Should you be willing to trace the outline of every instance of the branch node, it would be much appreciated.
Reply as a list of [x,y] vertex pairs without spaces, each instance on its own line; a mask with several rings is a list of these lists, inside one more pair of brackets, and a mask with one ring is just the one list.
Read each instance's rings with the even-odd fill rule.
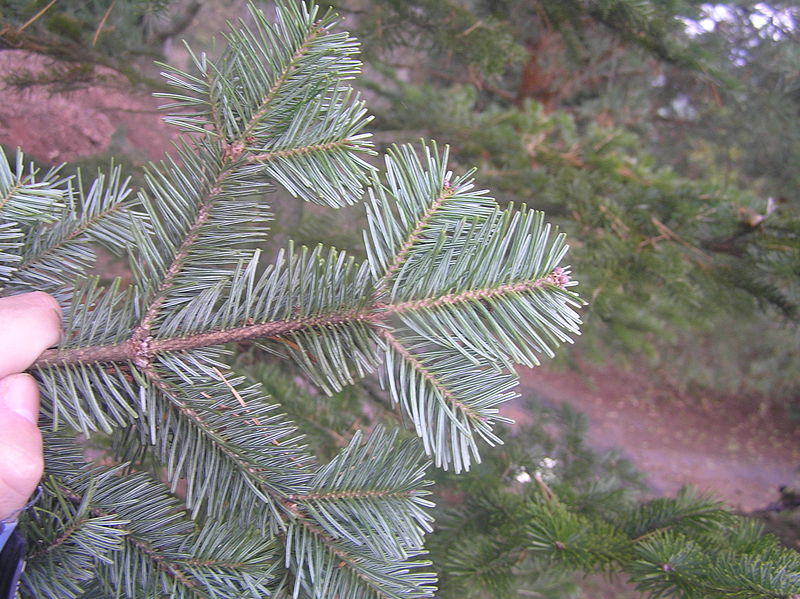
[[132,361],[137,368],[144,372],[149,370],[152,363],[152,359],[154,354],[152,347],[154,339],[149,333],[148,329],[138,328],[134,332],[130,341],[130,348],[133,356]]

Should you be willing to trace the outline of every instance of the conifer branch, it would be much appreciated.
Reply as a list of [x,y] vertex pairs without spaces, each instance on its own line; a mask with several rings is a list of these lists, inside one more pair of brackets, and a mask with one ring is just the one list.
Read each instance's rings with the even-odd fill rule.
[[[129,532],[122,539],[134,549],[144,555],[155,564],[156,568],[169,576],[174,580],[180,583],[198,599],[208,599],[200,592],[199,585],[184,572],[180,568],[176,561],[165,558],[163,554],[153,548],[146,542],[137,538],[134,533]],[[82,495],[68,486],[61,480],[58,484],[59,491],[68,499],[77,505],[81,504],[84,499]],[[89,508],[89,513],[95,517],[105,517],[116,516],[107,510],[94,506]],[[60,538],[60,544],[66,541],[66,538]],[[52,543],[47,550],[56,547]],[[79,528],[73,524],[73,531]]]
[[380,498],[393,497],[411,497],[415,491],[399,491],[392,489],[386,490],[367,490],[331,492],[317,492],[294,495],[288,495],[289,499],[296,501],[328,500],[347,499]]
[[164,273],[161,282],[145,312],[139,325],[134,329],[130,344],[136,353],[131,360],[143,367],[147,365],[147,346],[150,341],[151,329],[168,291],[172,286],[175,278],[181,270],[191,248],[195,244],[200,231],[209,219],[213,204],[213,198],[220,193],[220,188],[229,171],[223,169],[217,175],[205,194],[198,198],[198,211],[194,221],[187,230],[182,241],[175,251],[172,261]]
[[486,300],[509,293],[522,293],[543,287],[546,284],[553,284],[552,274],[538,279],[526,282],[501,285],[497,287],[457,292],[441,296],[437,298],[429,298],[395,303],[385,305],[386,311],[390,313],[398,313],[417,310],[437,308],[447,305],[452,305],[470,301],[477,301]]
[[61,249],[67,244],[75,240],[89,231],[101,221],[115,214],[121,214],[126,212],[130,209],[124,202],[115,202],[106,209],[95,215],[85,220],[67,234],[58,242],[46,248],[43,252],[26,257],[17,266],[18,270],[23,270],[29,267],[33,263],[54,253]]
[[[89,518],[75,518],[63,532],[45,546],[38,547],[28,552],[27,559],[32,560],[42,557],[67,542],[83,525]],[[93,515],[101,515],[96,513]]]
[[7,203],[21,190],[25,187],[25,180],[21,178],[13,185],[8,187],[5,194],[0,198],[0,209],[4,208]]
[[128,534],[126,538],[131,545],[155,564],[157,569],[165,573],[174,580],[180,583],[195,596],[199,599],[207,599],[206,595],[200,592],[200,588],[197,582],[190,579],[188,575],[180,569],[176,561],[164,558],[162,554],[148,545],[148,544]]
[[331,149],[346,147],[352,142],[347,136],[346,138],[334,141],[281,150],[259,154],[252,154],[247,157],[247,162],[253,163],[262,162],[268,162],[277,158],[290,157],[298,156],[315,152],[333,150]]
[[283,68],[261,101],[260,106],[255,110],[243,132],[238,139],[243,142],[252,134],[254,129],[259,123],[268,113],[272,101],[276,96],[290,74],[296,69],[299,62],[303,56],[307,54],[312,44],[324,30],[319,23],[315,23],[309,28],[305,37],[293,55]]
[[375,593],[377,599],[394,599],[385,594],[382,589],[359,568],[357,563],[354,558],[338,546],[334,540],[327,535],[322,529],[315,525],[310,520],[301,517],[296,521],[317,538],[324,548],[339,561],[336,567],[339,568],[347,566],[350,572],[363,582],[367,587]]
[[[382,177],[359,155],[373,152],[363,129],[371,117],[346,81],[359,71],[354,38],[329,31],[335,20],[330,13],[318,18],[318,6],[277,0],[278,23],[273,25],[251,4],[252,20],[228,33],[229,48],[215,62],[192,55],[198,75],[169,72],[174,124],[197,135],[165,164],[148,168],[142,215],[124,204],[117,174],[85,195],[49,174],[37,183],[35,172],[0,164],[0,275],[13,291],[39,285],[58,289],[66,317],[66,348],[45,352],[34,366],[41,383],[43,416],[66,432],[46,444],[48,476],[39,512],[55,516],[21,522],[40,542],[24,582],[33,594],[68,599],[117,595],[128,599],[254,597],[416,599],[433,597],[436,575],[422,571],[425,534],[432,530],[425,452],[437,466],[461,472],[480,460],[479,441],[498,445],[499,405],[516,396],[515,364],[531,365],[579,333],[578,296],[571,292],[565,240],[536,211],[501,207],[483,190],[474,190],[470,173],[455,177],[447,170],[447,154],[433,146],[392,148]],[[617,522],[562,504],[539,472],[532,474],[542,499],[530,503],[519,488],[500,518],[531,517],[504,531],[500,541],[461,543],[461,574],[474,584],[513,574],[526,555],[584,568],[628,567],[642,589],[661,593],[696,584],[709,547],[721,558],[703,587],[715,593],[781,588],[790,597],[798,594],[798,558],[747,536],[715,539],[718,507],[699,505],[697,499],[652,504]],[[326,465],[318,464],[297,426],[285,418],[259,387],[225,371],[226,343],[273,342],[322,390],[330,394],[383,366],[381,381],[423,441],[400,442],[377,426],[364,444],[362,431]],[[262,241],[268,216],[263,194],[277,183],[297,197],[335,207],[359,202],[370,182],[364,263],[334,249],[289,249],[264,269],[255,243]],[[82,278],[93,259],[91,240],[132,254],[132,285]],[[112,469],[84,464],[84,445],[75,435],[106,432]],[[686,543],[684,526],[703,532],[698,542]],[[297,400],[291,393],[276,394],[281,402]]]
[[434,216],[441,207],[445,200],[453,194],[453,190],[449,187],[445,187],[442,192],[431,204],[425,211],[416,223],[397,253],[391,264],[386,268],[385,272],[377,286],[379,288],[385,285],[406,260],[410,251]]
[[239,569],[248,565],[244,562],[232,562],[207,559],[188,559],[182,562],[189,566],[198,567],[213,567],[218,568]]
[[[166,560],[161,554],[146,543],[129,534],[124,534],[123,539],[155,563],[157,567],[192,591],[198,597],[206,597],[200,593],[197,583],[191,580],[187,574],[181,570],[174,560]],[[46,554],[67,542],[87,521],[87,517],[73,519],[69,525],[59,536],[52,540],[45,546],[35,548],[28,553],[27,560],[34,560],[44,557]],[[188,559],[183,562],[189,566],[218,567],[236,569],[246,566],[246,562],[225,562],[217,560],[200,559]],[[61,481],[58,485],[59,491],[68,499],[79,506],[83,501],[83,497],[75,491],[68,487]],[[119,516],[101,508],[95,506],[90,508],[87,513],[96,518],[112,518],[119,519]],[[124,523],[124,519],[119,522]]]
[[[210,425],[199,412],[177,398],[167,382],[160,378],[154,371],[146,373],[150,379],[161,388],[164,394],[175,409],[187,418],[200,433],[213,444],[214,448],[221,452],[236,468],[241,475],[247,478],[250,484],[266,497],[273,499],[275,505],[286,506],[286,495],[269,483],[267,479],[260,474],[263,469],[257,465],[244,459],[244,457],[228,447],[232,440],[225,432]],[[275,514],[280,516],[279,512],[274,511]]]
[[335,539],[311,520],[302,517],[293,522],[294,529],[290,532],[293,561],[289,564],[296,579],[295,594],[302,585],[314,598],[325,599],[340,590],[342,596],[376,599],[424,598],[433,597],[435,577],[427,573],[412,573],[411,569],[430,564],[428,562],[404,560],[388,560],[385,556],[368,551],[352,543]]
[[363,309],[348,309],[326,315],[247,325],[225,330],[200,332],[180,337],[157,339],[142,337],[141,328],[137,329],[135,335],[128,341],[112,345],[46,350],[31,367],[37,369],[72,364],[81,364],[113,362],[139,362],[145,366],[155,355],[168,352],[183,351],[228,343],[253,341],[282,336],[300,331],[321,329],[337,325],[357,322],[376,323],[383,319],[382,312]]
[[51,222],[56,219],[58,211],[64,207],[65,187],[65,180],[57,178],[58,169],[51,169],[38,179],[39,171],[32,164],[26,169],[22,152],[18,150],[13,166],[4,154],[0,155],[0,208],[3,220],[12,221],[7,224],[33,225],[35,223]]
[[441,398],[452,405],[472,420],[481,420],[481,417],[476,414],[469,406],[458,400],[444,384],[435,376],[402,344],[386,329],[381,329],[381,336],[386,340],[390,347],[402,357],[422,378],[430,383],[438,392]]
[[246,474],[253,484],[261,489],[278,501],[282,501],[284,496],[267,485],[264,485],[264,480],[256,476],[256,470],[253,465],[243,460],[239,455],[227,448],[228,439],[221,434],[208,424],[196,410],[181,404],[168,395],[179,412],[187,417],[194,425],[198,429],[209,439],[214,442],[214,445],[229,459],[238,467],[239,471]]

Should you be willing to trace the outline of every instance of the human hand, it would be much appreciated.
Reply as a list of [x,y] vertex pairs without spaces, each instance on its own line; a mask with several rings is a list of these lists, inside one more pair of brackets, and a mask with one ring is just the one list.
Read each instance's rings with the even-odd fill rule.
[[13,519],[17,511],[23,508],[41,479],[43,469],[42,438],[37,426],[39,402],[38,388],[35,380],[28,374],[20,374],[31,365],[45,349],[58,343],[60,339],[61,311],[55,298],[39,291],[15,296],[0,298],[0,520]]

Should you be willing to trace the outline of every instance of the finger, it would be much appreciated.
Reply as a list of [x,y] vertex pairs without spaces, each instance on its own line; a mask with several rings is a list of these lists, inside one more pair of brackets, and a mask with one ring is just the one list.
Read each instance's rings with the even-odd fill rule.
[[25,294],[0,298],[0,379],[10,374],[25,371],[44,350],[58,343],[61,335],[61,310],[56,300],[50,295],[40,292],[34,292]]
[[0,380],[0,410],[5,410],[23,418],[34,425],[38,423],[39,396],[37,383],[33,377],[27,374],[12,374]]
[[8,517],[17,510],[23,507],[39,482],[43,471],[42,440],[41,434],[36,424],[39,400],[36,382],[29,374],[19,374],[0,379],[0,463],[3,467],[0,471],[0,518]]

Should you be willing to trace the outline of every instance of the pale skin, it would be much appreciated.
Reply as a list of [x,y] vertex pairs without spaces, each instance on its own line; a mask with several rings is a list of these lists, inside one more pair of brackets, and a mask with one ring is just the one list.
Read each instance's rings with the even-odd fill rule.
[[43,468],[42,437],[37,425],[39,406],[39,392],[35,379],[25,372],[44,350],[58,343],[61,335],[61,311],[55,299],[45,293],[34,292],[8,297],[0,298],[0,519],[11,519],[28,501],[41,479]]

